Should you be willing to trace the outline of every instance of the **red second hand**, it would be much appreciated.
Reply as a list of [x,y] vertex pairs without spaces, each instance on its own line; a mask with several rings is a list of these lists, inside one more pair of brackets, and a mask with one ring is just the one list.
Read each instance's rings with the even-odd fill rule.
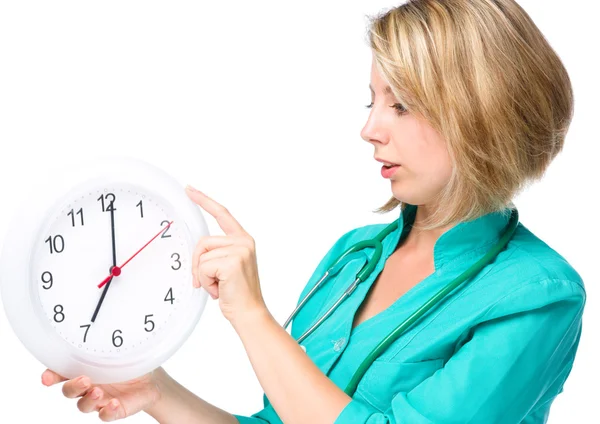
[[116,266],[111,269],[111,274],[107,277],[99,284],[98,283],[98,288],[102,288],[112,277],[121,275],[121,269],[138,254],[149,244],[155,239],[162,233],[167,230],[174,221],[171,221],[165,228],[160,231],[149,241],[143,246],[139,250],[120,266]]

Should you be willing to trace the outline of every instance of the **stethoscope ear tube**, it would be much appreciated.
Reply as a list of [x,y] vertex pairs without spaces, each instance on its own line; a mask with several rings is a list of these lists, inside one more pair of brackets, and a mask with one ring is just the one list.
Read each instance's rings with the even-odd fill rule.
[[[286,329],[290,322],[306,302],[328,277],[335,275],[349,262],[355,259],[355,256],[366,256],[367,261],[357,275],[355,280],[352,284],[327,312],[320,318],[306,331],[296,340],[299,344],[309,335],[329,316],[333,313],[340,303],[352,293],[357,286],[369,277],[377,265],[383,253],[383,247],[382,240],[389,234],[397,229],[398,225],[398,221],[394,221],[385,227],[375,238],[361,241],[352,246],[343,253],[333,264],[319,281],[302,300],[283,325]],[[375,249],[370,257],[363,251],[367,248]]]
[[335,304],[330,307],[328,311],[324,314],[307,330],[297,339],[297,342],[300,343],[309,335],[326,319],[333,313],[336,309],[354,290],[361,281],[357,278],[348,289],[346,289],[342,296],[339,297]]
[[360,365],[343,392],[352,397],[357,387],[359,382],[375,359],[403,334],[405,330],[429,310],[433,306],[440,301],[461,284],[465,282],[477,273],[494,259],[506,246],[513,235],[518,224],[518,213],[517,209],[512,209],[510,221],[504,233],[495,246],[486,253],[482,258],[433,296],[415,312],[402,323],[377,345],[363,361]]
[[289,324],[299,311],[318,288],[319,288],[329,275],[329,271],[327,271],[319,281],[315,285],[309,292],[301,301],[290,315],[284,324],[283,327],[285,330]]
[[[325,276],[337,274],[343,266],[349,263],[345,259],[364,255],[368,257],[364,252],[364,248],[371,247],[375,249],[373,255],[361,269],[353,282],[330,308],[307,330],[296,340],[300,343],[321,325],[322,322],[331,315],[344,300],[351,295],[358,285],[368,278],[376,266],[383,253],[382,243],[377,240],[366,240],[360,242],[353,246],[344,253],[325,274]],[[315,291],[315,287],[305,298],[302,303]],[[321,279],[318,286],[325,280]],[[298,308],[297,309],[293,312],[297,312]]]
[[[352,289],[348,294],[349,295],[360,282],[364,281],[373,270],[382,254],[382,247],[381,243],[375,245],[370,239],[359,243],[353,246],[342,254],[325,273],[322,277],[300,302],[284,323],[283,328],[286,329],[289,324],[304,305],[328,278],[337,274],[345,265],[354,260],[362,257],[366,257],[366,264],[362,269],[357,276],[357,281],[353,282]],[[323,316],[314,324],[296,341],[300,343],[309,335],[314,331],[323,320]],[[364,251],[365,247],[375,247],[374,255],[370,258]],[[327,317],[340,303],[339,298],[336,303],[328,312]],[[367,270],[369,274],[365,274]]]

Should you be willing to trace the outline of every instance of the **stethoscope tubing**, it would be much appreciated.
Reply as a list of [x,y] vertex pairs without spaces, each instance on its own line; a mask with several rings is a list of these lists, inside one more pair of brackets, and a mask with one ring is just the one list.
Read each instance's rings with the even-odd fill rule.
[[478,273],[496,257],[506,246],[512,237],[518,224],[518,213],[517,209],[513,209],[511,214],[510,221],[506,229],[496,245],[491,248],[484,256],[464,272],[439,291],[379,343],[363,361],[359,366],[344,391],[348,395],[352,397],[357,387],[359,382],[375,359],[403,334],[406,329],[408,328],[432,307],[439,302],[452,291]]
[[[360,381],[372,363],[378,357],[412,325],[436,304],[443,300],[447,295],[479,272],[495,258],[506,246],[514,234],[519,222],[518,210],[514,208],[511,212],[509,224],[497,243],[479,260],[434,295],[416,311],[399,325],[374,348],[359,366],[343,392],[352,397]],[[363,267],[353,282],[330,308],[307,330],[296,341],[300,343],[320,326],[355,289],[358,285],[369,277],[379,261],[383,252],[382,240],[397,228],[397,220],[384,228],[375,238],[362,241],[357,243],[345,251],[324,274],[323,276],[300,302],[286,321],[283,328],[286,328],[299,311],[318,289],[330,277],[337,274],[343,267],[343,261],[352,255],[356,255],[361,252],[367,247],[371,247],[375,249],[372,256]]]
[[[330,277],[337,274],[349,260],[345,260],[351,257],[364,255],[367,256],[367,263],[358,273],[355,281],[346,289],[344,293],[325,314],[298,338],[296,342],[300,343],[314,331],[327,317],[331,315],[343,300],[351,294],[358,285],[369,277],[378,263],[383,253],[383,239],[392,232],[396,230],[399,222],[395,221],[385,227],[375,238],[361,241],[352,246],[343,253],[329,268],[322,277],[300,302],[285,322],[283,327],[286,328],[299,311],[325,281]],[[374,252],[370,258],[364,253],[364,249],[369,247],[374,248]]]

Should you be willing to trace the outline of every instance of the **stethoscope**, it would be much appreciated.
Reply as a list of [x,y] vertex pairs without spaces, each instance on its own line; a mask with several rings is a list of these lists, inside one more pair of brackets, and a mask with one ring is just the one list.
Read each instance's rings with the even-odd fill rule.
[[[433,296],[416,311],[384,338],[370,353],[360,365],[345,389],[345,393],[352,397],[357,387],[358,383],[375,359],[393,343],[411,325],[433,306],[442,300],[453,290],[476,274],[496,257],[504,248],[512,237],[518,224],[518,212],[516,208],[511,211],[510,221],[496,245],[489,250],[483,257]],[[359,284],[368,278],[381,258],[383,250],[382,242],[386,236],[398,228],[398,219],[384,228],[375,238],[361,241],[352,246],[341,255],[325,273],[322,277],[301,301],[284,324],[285,329],[306,302],[328,277],[335,275],[349,262],[361,254],[367,256],[363,249],[370,247],[374,249],[372,256],[358,273],[354,281],[328,310],[307,330],[296,341],[300,343],[328,318],[345,299],[350,296]]]

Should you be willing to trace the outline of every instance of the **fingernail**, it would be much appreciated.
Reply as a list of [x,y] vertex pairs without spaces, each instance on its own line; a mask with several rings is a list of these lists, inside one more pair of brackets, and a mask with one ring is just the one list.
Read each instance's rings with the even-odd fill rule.
[[79,383],[80,387],[83,388],[87,388],[89,385],[89,379],[85,378],[82,378]]
[[198,190],[193,187],[192,186],[188,184],[186,187],[186,189],[187,189],[194,192],[198,192]]
[[113,410],[116,410],[118,405],[117,401],[113,399],[110,404],[110,408]]
[[213,300],[216,299],[216,296],[211,293],[210,292],[210,296],[211,296]]
[[100,396],[99,390],[95,388],[92,392],[91,396],[93,400],[94,399],[98,399]]

